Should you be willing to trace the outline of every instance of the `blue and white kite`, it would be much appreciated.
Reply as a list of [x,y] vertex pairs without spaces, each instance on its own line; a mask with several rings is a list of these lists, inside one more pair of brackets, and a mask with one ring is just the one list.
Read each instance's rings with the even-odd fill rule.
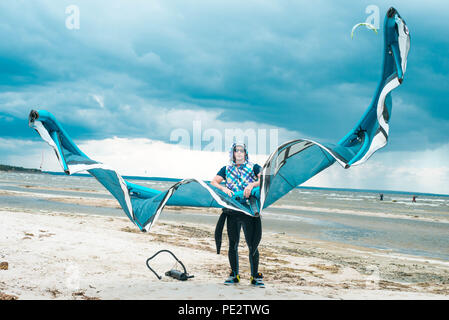
[[91,159],[79,149],[53,115],[46,110],[32,111],[29,116],[29,124],[54,150],[65,173],[69,175],[86,170],[98,180],[118,201],[130,220],[143,231],[149,231],[165,206],[186,206],[227,208],[245,213],[251,216],[256,216],[291,190],[336,162],[344,168],[364,163],[374,152],[387,144],[392,106],[390,92],[402,83],[406,69],[408,52],[410,47],[410,35],[405,22],[394,8],[389,8],[384,23],[384,46],[383,69],[381,79],[370,105],[363,116],[351,131],[336,144],[325,144],[305,139],[292,140],[281,145],[271,154],[262,169],[260,188],[255,188],[251,197],[246,200],[240,193],[231,197],[209,183],[196,179],[186,179],[178,182],[165,191],[155,190],[131,183],[125,180],[113,169],[104,164]]

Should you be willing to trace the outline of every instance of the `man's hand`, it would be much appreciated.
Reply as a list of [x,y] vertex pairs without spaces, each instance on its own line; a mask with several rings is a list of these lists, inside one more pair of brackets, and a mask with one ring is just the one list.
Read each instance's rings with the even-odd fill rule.
[[221,190],[227,194],[228,196],[232,197],[233,195],[233,191],[224,186],[221,185],[221,182],[225,179],[217,174],[211,182],[211,186],[212,185],[217,188]]
[[249,198],[251,194],[252,190],[254,186],[251,182],[244,190],[244,196],[245,198]]
[[224,192],[230,197],[232,197],[234,193],[233,192],[233,191],[225,187],[221,190]]

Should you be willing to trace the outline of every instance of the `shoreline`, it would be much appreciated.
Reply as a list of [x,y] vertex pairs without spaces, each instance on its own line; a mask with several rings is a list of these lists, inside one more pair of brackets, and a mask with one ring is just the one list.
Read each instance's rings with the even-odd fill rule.
[[[264,275],[267,288],[252,288],[249,284],[248,252],[243,237],[240,242],[241,283],[234,287],[223,286],[223,282],[229,272],[227,257],[227,235],[223,234],[222,254],[217,255],[213,235],[214,227],[206,224],[180,223],[159,220],[149,233],[142,233],[125,217],[51,212],[0,210],[1,230],[2,236],[0,261],[8,264],[7,270],[0,270],[0,298],[8,295],[23,299],[215,299],[425,299],[449,299],[449,273],[448,262],[325,241],[305,239],[295,236],[272,232],[264,232],[260,246],[260,270]],[[159,281],[145,265],[146,259],[161,249],[171,250],[185,265],[189,273],[196,277],[184,282],[164,276]],[[173,267],[174,260],[168,255],[160,254],[152,263],[152,267],[161,275]]]
[[[388,194],[402,194],[422,196],[432,196],[449,197],[449,194],[435,193],[431,193],[419,191],[396,190],[368,189],[349,188],[337,187],[318,187],[302,185],[295,188],[297,189],[307,191],[309,190],[314,191],[336,191],[359,192],[379,194],[381,193]],[[35,174],[39,175],[43,174],[45,175],[62,176],[66,177],[67,175],[62,171],[42,171],[36,168],[27,168],[5,165],[3,166],[18,168],[18,170],[2,170],[0,167],[0,172],[18,173]],[[166,182],[175,183],[187,178],[154,177],[124,175],[122,177],[126,180],[149,181]],[[75,173],[70,176],[92,178],[92,176],[88,173]],[[26,170],[24,172],[20,169]],[[205,180],[203,180],[209,182],[211,181]]]
[[[33,191],[33,189],[37,190],[60,191],[59,189],[39,187],[29,186],[25,186],[31,190],[29,191],[5,190],[0,190],[0,196],[5,195],[15,195],[38,198],[42,198],[51,201],[89,206],[98,206],[122,209],[117,201],[107,192],[100,192],[93,190],[82,190],[66,189],[63,191],[90,193],[93,197],[75,195],[55,194],[50,194]],[[318,212],[333,213],[351,216],[352,215],[365,217],[386,218],[402,219],[406,220],[417,221],[433,222],[449,224],[449,215],[436,218],[423,217],[418,215],[405,215],[383,212],[359,211],[341,208],[327,208],[281,204],[276,204],[264,210],[270,214],[270,209],[279,210],[286,210],[290,209],[297,210],[301,210],[313,212]],[[168,206],[163,210],[175,211],[188,210],[198,212],[211,212],[218,213],[222,210],[218,208],[205,208],[181,206]],[[106,197],[95,197],[95,195],[108,196]]]

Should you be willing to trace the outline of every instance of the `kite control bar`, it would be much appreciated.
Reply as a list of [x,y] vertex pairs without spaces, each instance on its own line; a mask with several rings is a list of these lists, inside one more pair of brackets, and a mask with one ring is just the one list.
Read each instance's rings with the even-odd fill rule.
[[195,276],[193,275],[189,275],[184,265],[171,251],[167,250],[160,250],[152,256],[146,260],[146,264],[149,269],[154,273],[159,280],[163,278],[157,274],[149,265],[149,261],[159,254],[159,253],[166,252],[170,253],[174,258],[182,267],[184,271],[184,272],[174,269],[169,270],[164,275],[169,276],[182,281],[186,281],[187,279],[192,278]]
[[[239,192],[234,192],[232,198],[233,198],[237,200],[243,200],[245,199],[243,191],[237,191]],[[260,187],[256,187],[252,189],[251,194],[252,196],[259,197],[260,193]]]
[[258,216],[260,212],[259,203],[258,205],[257,199],[259,198],[260,194],[260,187],[256,187],[252,189],[251,194],[248,199],[244,197],[244,191],[234,192],[232,198],[242,203],[246,203],[250,208],[251,212],[254,216]]

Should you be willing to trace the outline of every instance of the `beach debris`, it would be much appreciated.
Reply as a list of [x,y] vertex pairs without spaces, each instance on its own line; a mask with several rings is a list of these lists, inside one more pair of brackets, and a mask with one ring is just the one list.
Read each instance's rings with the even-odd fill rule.
[[85,291],[83,290],[79,290],[81,291],[73,292],[72,295],[74,298],[79,297],[84,300],[102,300],[98,297],[94,297],[88,296],[85,295]]
[[57,289],[52,289],[48,288],[46,291],[52,294],[53,298],[55,298],[62,293]]
[[9,264],[8,266],[8,262],[4,261],[2,262],[0,262],[0,270],[8,270]]
[[121,228],[120,230],[124,232],[135,233],[141,234],[142,233],[141,231],[134,228],[132,228],[128,226]]
[[310,266],[318,269],[324,271],[330,271],[332,273],[338,273],[340,271],[340,267],[339,266],[334,264],[335,265],[330,266],[323,264],[311,264]]
[[42,233],[40,235],[39,233],[39,238],[50,237],[56,234],[52,233],[47,232],[49,231],[42,230],[38,230]]
[[17,296],[13,295],[6,294],[2,292],[0,292],[0,300],[17,300],[18,298]]
[[82,299],[85,300],[100,300],[102,299],[98,297],[86,296],[82,296]]
[[84,296],[85,292],[86,291],[79,290],[81,291],[74,292],[73,291],[72,296]]

